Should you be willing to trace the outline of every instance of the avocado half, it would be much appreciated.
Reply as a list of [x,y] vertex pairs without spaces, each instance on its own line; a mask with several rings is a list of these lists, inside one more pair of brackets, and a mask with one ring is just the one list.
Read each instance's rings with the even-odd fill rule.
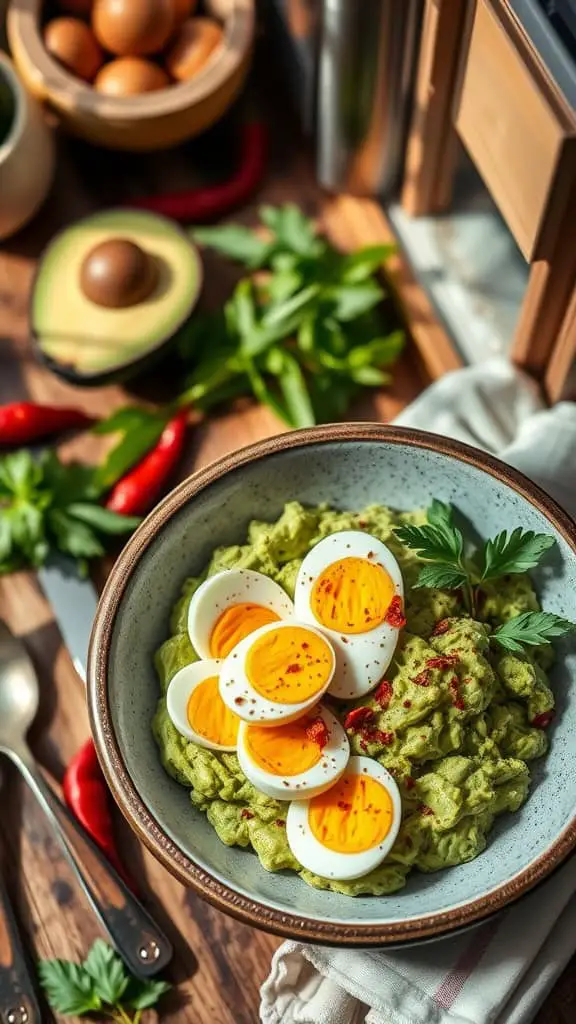
[[[88,386],[126,379],[156,359],[188,319],[197,303],[202,284],[202,265],[198,251],[178,225],[169,219],[147,212],[119,208],[98,213],[81,220],[57,235],[42,254],[32,289],[30,315],[32,337],[39,357],[57,374],[75,384]],[[139,258],[129,266],[116,256],[128,250]],[[144,283],[128,279],[141,272],[142,265],[147,273]],[[119,288],[115,275],[119,272],[125,279]]]

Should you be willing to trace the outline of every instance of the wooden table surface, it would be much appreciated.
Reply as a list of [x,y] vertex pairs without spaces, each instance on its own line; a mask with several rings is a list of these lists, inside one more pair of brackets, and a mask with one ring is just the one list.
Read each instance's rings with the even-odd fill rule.
[[[43,245],[59,227],[96,208],[121,202],[131,193],[141,193],[160,182],[165,188],[188,185],[197,150],[193,145],[169,156],[137,157],[99,155],[81,144],[63,143],[56,184],[47,205],[30,227],[0,248],[0,402],[24,396],[56,402],[82,402],[99,416],[126,402],[128,394],[117,386],[79,392],[59,381],[36,364],[28,343],[27,302],[36,260]],[[164,1005],[162,1020],[170,1024],[254,1024],[258,1019],[259,989],[279,940],[233,921],[182,888],[136,841],[123,821],[118,819],[119,841],[149,905],[177,949],[171,977],[178,987]],[[5,769],[0,854],[4,871],[30,945],[40,957],[80,958],[98,933],[92,914],[31,796],[10,768]],[[21,573],[0,581],[0,614],[25,641],[41,679],[41,710],[31,736],[31,747],[57,787],[65,765],[88,734],[84,692],[63,644],[49,607],[33,575]],[[322,198],[315,186],[306,159],[288,148],[275,153],[272,170],[257,201],[280,202],[291,198],[320,219],[335,241],[346,249],[378,235],[369,228],[369,206]],[[282,429],[268,411],[251,405],[211,420],[193,431],[181,472],[182,476],[231,450]],[[393,387],[353,409],[353,418],[391,420],[428,382],[421,363],[410,349],[396,368]],[[576,1016],[574,972],[566,973],[538,1020],[538,1024],[572,1024]],[[220,260],[207,261],[207,298],[213,301],[227,294],[233,277]],[[67,444],[66,450],[87,459],[98,458],[98,441],[85,438]],[[254,223],[256,202],[241,215],[245,223]],[[150,383],[143,391],[150,398]]]

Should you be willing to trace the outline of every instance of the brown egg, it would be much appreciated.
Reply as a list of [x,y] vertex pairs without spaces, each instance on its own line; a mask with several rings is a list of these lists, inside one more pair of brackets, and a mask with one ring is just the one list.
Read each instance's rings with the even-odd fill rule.
[[214,51],[221,44],[223,37],[223,30],[217,22],[205,17],[199,17],[186,20],[177,34],[172,46],[168,52],[165,60],[166,66],[171,76],[178,81],[184,81],[190,79],[200,71],[207,62]]
[[109,96],[131,96],[166,88],[170,83],[168,76],[163,69],[151,61],[136,57],[123,57],[112,61],[101,68],[94,81],[94,89]]
[[85,296],[95,304],[109,308],[126,308],[143,301],[149,296],[155,287],[158,279],[158,267],[153,257],[131,240],[122,238],[112,238],[100,243],[88,252],[80,268],[80,285]]
[[176,27],[178,27],[188,18],[194,13],[198,5],[198,0],[172,0],[172,4],[174,10]]
[[93,0],[58,0],[58,6],[63,12],[80,17],[88,17],[90,16],[93,4]]
[[95,0],[92,13],[92,27],[97,38],[103,47],[118,56],[139,56],[151,54],[161,50],[167,42],[174,27],[174,15],[172,0]]
[[73,74],[87,81],[91,81],[103,63],[104,57],[101,49],[88,25],[77,19],[69,17],[55,18],[47,24],[44,30],[44,43],[49,53]]

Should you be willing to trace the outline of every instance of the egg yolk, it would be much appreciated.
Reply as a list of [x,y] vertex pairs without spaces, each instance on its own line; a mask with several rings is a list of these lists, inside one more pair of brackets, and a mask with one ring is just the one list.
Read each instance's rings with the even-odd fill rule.
[[270,609],[260,605],[251,603],[239,603],[226,608],[217,619],[210,636],[210,657],[224,659],[240,641],[260,627],[279,620],[280,616]]
[[357,634],[369,632],[383,622],[395,592],[394,584],[388,572],[380,565],[363,558],[347,557],[330,564],[316,579],[311,593],[311,609],[317,621],[326,627],[342,633]]
[[381,783],[369,776],[362,774],[344,774],[341,780],[325,793],[311,800],[308,815],[308,822],[313,835],[325,848],[342,853],[360,853],[374,848],[384,840],[392,825],[393,815],[393,803],[389,792]]
[[287,704],[297,704],[307,700],[323,690],[331,674],[333,665],[333,653],[327,642],[315,633],[303,627],[288,626],[270,630],[255,641],[247,653],[245,669],[249,683],[258,694],[272,701]]
[[208,677],[193,690],[187,705],[187,717],[190,727],[199,735],[210,742],[224,746],[235,746],[237,742],[239,719],[229,710],[220,697],[218,676]]
[[250,726],[246,729],[245,738],[246,749],[254,763],[267,772],[276,776],[295,776],[309,770],[320,761],[322,754],[319,744],[308,738],[306,731],[308,720],[300,720],[280,727],[268,727]]

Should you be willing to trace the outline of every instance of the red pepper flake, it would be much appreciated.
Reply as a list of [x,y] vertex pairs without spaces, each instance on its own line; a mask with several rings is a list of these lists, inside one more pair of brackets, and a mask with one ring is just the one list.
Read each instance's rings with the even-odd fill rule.
[[367,752],[368,748],[366,741],[363,739],[361,739],[359,745],[361,750],[365,753]]
[[328,744],[330,736],[328,728],[322,718],[319,717],[310,721],[305,730],[306,735],[309,740],[318,744],[321,750]]
[[351,710],[346,716],[344,722],[345,729],[356,730],[370,723],[374,719],[375,715],[374,711],[371,708],[362,706]]
[[465,676],[467,677],[463,677],[462,681],[465,685],[469,685],[473,682],[473,678],[469,676]]
[[243,705],[245,702],[245,698],[240,697],[236,697],[235,699],[234,697],[234,703],[239,706]]
[[300,645],[303,650],[307,650],[309,648],[309,644],[308,642],[304,642]]
[[358,522],[358,526],[362,529],[365,529],[367,526],[368,525],[366,521],[362,519],[361,518]]
[[286,671],[287,674],[294,674],[298,673],[302,671],[302,666],[297,663],[292,663],[287,666]]
[[450,628],[451,623],[449,619],[445,618],[437,622],[430,636],[438,636],[443,634],[447,632]]
[[415,785],[415,781],[413,777],[409,776],[407,776],[404,781],[406,789],[409,791],[413,789]]
[[530,724],[534,727],[543,729],[549,726],[554,716],[554,710],[550,710],[537,715],[532,719]]
[[411,681],[416,685],[424,687],[428,687],[430,683],[430,675],[429,670],[424,670]]
[[281,827],[285,827],[285,821],[281,819],[276,819],[275,822],[276,826]]
[[451,654],[447,655],[442,655],[431,658],[426,662],[426,666],[431,669],[444,669],[452,667],[458,664],[460,660],[459,656],[456,654]]
[[387,732],[373,728],[364,727],[361,732],[363,739],[370,743],[379,743],[385,746],[389,746],[393,743],[395,736],[394,732]]
[[403,707],[408,709],[409,708],[412,706],[412,702],[410,699],[406,699],[403,703]]
[[366,558],[370,560],[375,558],[375,554],[373,551],[369,551]]
[[252,812],[246,808],[244,808],[241,813],[241,819],[245,819],[249,820],[254,818],[254,813]]
[[393,688],[391,683],[385,680],[383,680],[378,687],[374,694],[374,698],[381,708],[384,712],[388,707],[393,695]]
[[400,629],[406,625],[406,619],[404,614],[402,598],[397,594],[392,600],[385,616],[385,622],[392,627]]
[[338,805],[337,803],[338,808],[346,812],[349,812],[352,808],[352,804],[344,801],[338,801]]
[[449,687],[452,697],[452,703],[458,710],[465,711],[465,704],[461,696],[459,688],[459,680],[457,676],[453,676],[449,683]]
[[434,816],[434,811],[429,806],[424,804],[420,804],[418,809],[422,815],[427,816]]

